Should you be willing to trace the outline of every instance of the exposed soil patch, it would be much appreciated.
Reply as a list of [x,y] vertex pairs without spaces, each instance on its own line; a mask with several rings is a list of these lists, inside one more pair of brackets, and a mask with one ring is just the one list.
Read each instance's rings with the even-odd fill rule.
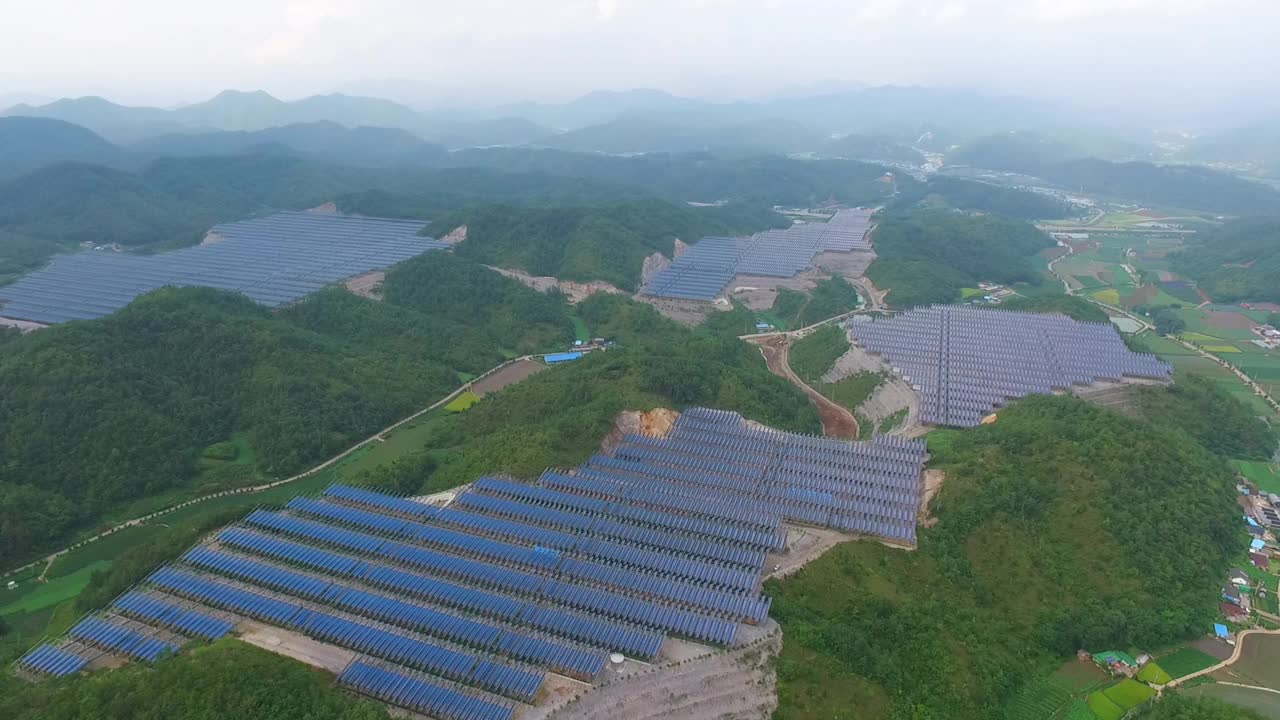
[[656,252],[651,255],[647,256],[643,262],[641,274],[641,286],[647,285],[659,272],[670,267],[673,262],[661,253]]
[[856,440],[859,435],[859,425],[851,412],[822,395],[802,381],[789,367],[789,340],[784,336],[771,336],[761,340],[758,344],[770,370],[801,388],[815,405],[822,423],[825,436],[829,437]]
[[472,384],[471,391],[481,397],[498,391],[512,384],[517,383],[547,368],[545,364],[526,358],[504,366],[500,369],[483,377]]
[[722,307],[710,302],[655,297],[643,295],[634,295],[633,299],[651,305],[662,315],[667,318],[688,326],[696,326],[704,322],[712,313],[731,310],[731,307]]
[[570,704],[546,716],[550,720],[720,720],[766,720],[776,708],[776,675],[772,662],[781,648],[782,633],[774,624],[769,633],[745,646],[725,652],[714,651],[700,657],[660,666],[638,667],[625,675],[605,680]]
[[311,666],[323,669],[338,675],[357,656],[354,652],[332,645],[316,641],[302,634],[263,624],[250,620],[244,620],[237,627],[239,639],[263,649],[292,658]]
[[648,412],[634,411],[622,411],[615,419],[614,428],[601,443],[601,452],[610,455],[626,435],[638,434],[656,438],[663,438],[669,433],[680,416],[678,412],[665,408],[656,408]]
[[467,233],[468,229],[466,225],[461,225],[448,233],[442,237],[436,238],[441,242],[452,245],[465,241],[467,237]]
[[838,275],[847,279],[854,279],[863,277],[868,266],[875,260],[876,254],[872,251],[832,252],[819,253],[815,258],[814,266],[833,275]]
[[554,290],[558,290],[566,295],[571,304],[575,304],[597,293],[603,292],[607,293],[622,294],[623,291],[609,283],[601,281],[581,282],[563,280],[549,276],[533,276],[521,270],[500,268],[487,266],[503,275],[516,280],[533,289],[545,293]]
[[1202,314],[1203,319],[1211,327],[1217,327],[1248,330],[1257,325],[1258,323],[1242,313],[1230,312],[1208,312]]
[[15,327],[24,333],[30,332],[47,327],[47,325],[39,323],[2,317],[0,317],[0,327]]
[[937,519],[930,514],[930,504],[940,491],[945,480],[945,472],[937,469],[927,469],[924,473],[924,480],[923,491],[919,513],[919,523],[926,527],[931,527],[937,524]]
[[806,565],[816,560],[832,548],[841,543],[853,540],[854,536],[834,530],[784,524],[787,534],[787,553],[771,553],[766,557],[765,577],[779,579],[794,573]]
[[766,310],[772,308],[776,300],[779,289],[786,288],[809,294],[818,283],[830,276],[810,268],[790,278],[741,275],[735,277],[729,286],[731,298],[744,303],[751,310]]
[[379,288],[385,279],[385,270],[375,270],[347,279],[344,284],[349,291],[359,296],[379,301],[383,299]]

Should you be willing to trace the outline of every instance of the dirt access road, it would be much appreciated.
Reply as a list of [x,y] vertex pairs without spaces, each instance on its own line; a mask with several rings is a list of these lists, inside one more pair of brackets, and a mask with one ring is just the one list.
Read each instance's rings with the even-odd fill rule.
[[784,335],[775,335],[768,337],[754,338],[749,341],[758,346],[770,370],[776,374],[786,379],[804,391],[817,408],[822,423],[825,436],[829,437],[856,440],[859,435],[859,424],[850,411],[820,394],[797,376],[789,366],[790,338]]

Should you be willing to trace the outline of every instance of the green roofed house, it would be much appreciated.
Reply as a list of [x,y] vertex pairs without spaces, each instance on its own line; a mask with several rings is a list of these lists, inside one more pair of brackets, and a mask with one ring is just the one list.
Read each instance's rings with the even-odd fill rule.
[[1092,656],[1094,662],[1113,673],[1130,676],[1138,670],[1138,663],[1132,656],[1122,651],[1113,651],[1098,652]]

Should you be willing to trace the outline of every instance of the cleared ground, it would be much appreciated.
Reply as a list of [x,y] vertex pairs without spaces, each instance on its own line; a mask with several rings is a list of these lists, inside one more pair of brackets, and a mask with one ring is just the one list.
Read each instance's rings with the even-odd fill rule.
[[521,381],[547,368],[545,364],[528,359],[512,363],[474,382],[470,390],[482,398],[487,395],[502,389],[510,385]]

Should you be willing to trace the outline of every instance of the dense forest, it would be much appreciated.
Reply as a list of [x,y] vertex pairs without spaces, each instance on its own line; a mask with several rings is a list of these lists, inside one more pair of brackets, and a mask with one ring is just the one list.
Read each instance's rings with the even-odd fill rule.
[[1137,715],[1138,720],[1265,720],[1264,716],[1253,711],[1212,698],[1205,697],[1201,698],[1188,696],[1189,691],[1166,694],[1163,700],[1155,703]]
[[314,671],[303,664],[230,638],[205,647],[197,648],[151,666],[134,663],[118,669],[56,681],[28,683],[7,672],[0,676],[0,716],[10,720],[197,720],[385,720],[388,716],[384,705],[361,699],[333,686],[331,675]]
[[926,183],[906,184],[901,191],[887,206],[894,210],[909,210],[916,207],[948,208],[987,213],[1028,220],[1069,217],[1077,212],[1067,203],[1028,191],[940,175],[935,175]]
[[1234,220],[1215,230],[1198,233],[1196,239],[1182,252],[1172,256],[1173,268],[1193,279],[1217,302],[1235,302],[1244,300],[1280,302],[1280,219],[1259,219]]
[[[881,181],[886,169],[878,165],[844,160],[798,160],[775,155],[735,158],[706,153],[669,154],[654,153],[631,157],[517,148],[459,150],[450,154],[448,162],[459,167],[469,166],[495,168],[510,172],[537,172],[551,175],[584,178],[617,185],[643,187],[649,193],[678,202],[727,200],[765,205],[810,206],[829,202],[873,206],[889,198],[894,191],[894,185]],[[900,186],[914,182],[909,177],[899,178]]]
[[616,340],[618,348],[537,375],[491,396],[467,412],[446,418],[433,428],[422,452],[370,473],[363,481],[408,492],[447,489],[486,473],[508,473],[532,479],[549,466],[574,466],[596,452],[619,411],[669,407],[706,406],[736,410],[752,419],[778,428],[807,432],[821,431],[816,412],[805,396],[791,384],[768,371],[758,351],[732,336],[704,328],[690,329],[662,317],[653,308],[617,295],[595,295],[576,307],[593,332]]
[[1033,257],[1039,250],[1052,246],[1052,240],[1029,223],[993,216],[974,216],[942,211],[925,211],[902,215],[889,215],[882,220],[875,234],[877,257],[866,273],[878,288],[891,288],[887,300],[897,307],[958,301],[963,287],[976,287],[979,281],[1038,284],[1044,279]]
[[532,274],[578,281],[602,280],[627,290],[638,290],[644,258],[658,251],[671,258],[675,238],[691,244],[706,236],[737,236],[791,225],[787,219],[771,211],[735,205],[695,208],[650,199],[584,207],[528,208],[494,205],[461,210],[433,220],[428,231],[439,237],[464,224],[467,228],[466,240],[457,246],[454,252],[487,265],[523,270]]
[[7,566],[93,522],[102,513],[134,499],[181,488],[207,493],[256,478],[198,476],[200,450],[242,432],[256,453],[257,469],[268,477],[284,477],[333,454],[454,389],[464,377],[477,374],[520,352],[562,348],[573,336],[563,297],[541,294],[466,260],[435,252],[404,263],[387,275],[384,304],[331,289],[275,314],[238,295],[197,288],[165,289],[146,295],[111,317],[59,326],[0,344],[0,443],[6,450],[0,470],[0,565]]
[[[1003,716],[1003,707],[1028,680],[1073,656],[1078,648],[1154,647],[1202,634],[1216,613],[1216,587],[1244,539],[1233,497],[1233,475],[1226,463],[1175,426],[1199,408],[1194,402],[1182,405],[1160,425],[1129,419],[1069,397],[1032,396],[1008,407],[994,425],[948,433],[931,443],[932,465],[946,471],[947,479],[932,509],[940,523],[921,531],[918,551],[907,553],[864,542],[841,545],[787,580],[768,583],[774,614],[785,630],[785,646],[778,663],[780,707],[776,717],[944,718],[986,720]],[[1247,409],[1227,397],[1218,398],[1232,415],[1247,418]]]

